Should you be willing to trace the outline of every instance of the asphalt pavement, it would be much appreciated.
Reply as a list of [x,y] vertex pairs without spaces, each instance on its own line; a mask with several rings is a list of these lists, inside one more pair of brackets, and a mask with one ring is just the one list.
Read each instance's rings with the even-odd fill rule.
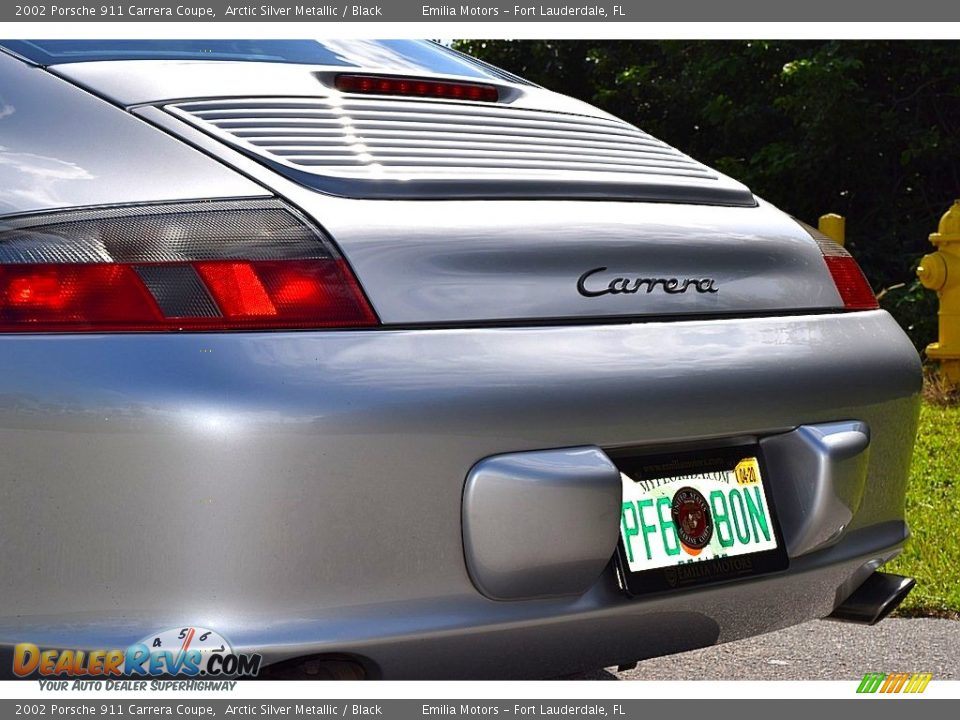
[[613,668],[584,675],[583,679],[628,680],[859,680],[867,672],[931,672],[936,680],[960,679],[960,621],[928,618],[890,618],[872,627],[825,621],[810,622],[784,630],[744,640],[641,662],[634,670],[618,672]]

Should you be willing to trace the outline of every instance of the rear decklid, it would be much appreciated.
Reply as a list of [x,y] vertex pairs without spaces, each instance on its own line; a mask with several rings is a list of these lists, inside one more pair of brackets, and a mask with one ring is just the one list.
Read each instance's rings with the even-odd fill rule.
[[405,325],[730,315],[834,310],[845,307],[818,245],[801,225],[771,206],[756,200],[748,189],[622,121],[581,102],[495,74],[441,73],[419,68],[350,67],[350,73],[490,85],[498,90],[495,102],[341,92],[335,86],[342,68],[302,64],[128,60],[54,65],[52,71],[120,105],[245,172],[312,216],[336,241],[384,323]]
[[844,308],[818,247],[800,225],[767,203],[745,208],[659,203],[587,201],[349,201],[297,192],[296,201],[321,220],[349,259],[380,317],[388,323],[454,324],[495,321],[531,322],[544,319],[665,318],[795,312]]
[[123,106],[155,105],[301,184],[329,194],[361,198],[603,198],[743,206],[755,206],[755,199],[744,185],[708,167],[633,126],[581,102],[539,88],[502,79],[431,73],[418,68],[409,76],[373,68],[360,68],[372,77],[398,77],[493,88],[498,96],[494,102],[339,92],[334,84],[345,68],[250,62],[145,61],[131,60],[54,65],[53,71]]

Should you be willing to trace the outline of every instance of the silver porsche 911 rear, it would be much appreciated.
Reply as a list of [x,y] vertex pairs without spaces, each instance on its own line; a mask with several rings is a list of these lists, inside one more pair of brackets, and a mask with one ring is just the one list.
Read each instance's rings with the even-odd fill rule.
[[830,615],[872,623],[902,599],[911,581],[875,572],[902,548],[904,490],[916,426],[920,372],[918,356],[843,249],[727,178],[619,119],[428,42],[51,41],[4,43],[0,69],[0,644],[79,649],[120,647],[170,627],[205,626],[281,669],[345,662],[373,677],[550,676],[723,642]]

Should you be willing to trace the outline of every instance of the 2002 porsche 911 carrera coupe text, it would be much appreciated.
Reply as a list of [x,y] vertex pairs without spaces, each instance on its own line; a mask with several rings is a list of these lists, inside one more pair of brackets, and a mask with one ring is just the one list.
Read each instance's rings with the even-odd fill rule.
[[921,371],[917,354],[843,247],[752,195],[750,190],[616,117],[433,43],[408,41],[60,41],[0,42],[0,574],[0,637],[6,674],[18,644],[91,651],[154,638],[154,643],[203,641],[262,656],[262,672],[433,678],[555,676],[747,637],[816,617],[875,623],[904,599],[914,581],[877,571],[905,542],[904,491],[916,427]]

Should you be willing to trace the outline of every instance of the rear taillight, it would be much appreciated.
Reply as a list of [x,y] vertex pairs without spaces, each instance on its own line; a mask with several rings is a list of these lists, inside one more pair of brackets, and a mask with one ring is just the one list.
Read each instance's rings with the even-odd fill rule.
[[364,327],[379,323],[349,268],[320,231],[278,200],[256,201],[219,201],[64,212],[9,219],[0,224],[0,332],[39,332],[217,330]]
[[859,266],[852,256],[830,256],[824,255],[824,259],[846,308],[852,310],[878,309],[879,304],[875,295]]
[[876,296],[858,264],[846,249],[818,230],[802,222],[801,224],[817,242],[827,267],[846,309],[851,310],[867,310],[880,308]]
[[351,93],[408,96],[416,97],[495,102],[499,99],[499,92],[497,87],[488,84],[434,80],[426,78],[412,78],[371,75],[342,74],[335,77],[334,86],[342,92]]

